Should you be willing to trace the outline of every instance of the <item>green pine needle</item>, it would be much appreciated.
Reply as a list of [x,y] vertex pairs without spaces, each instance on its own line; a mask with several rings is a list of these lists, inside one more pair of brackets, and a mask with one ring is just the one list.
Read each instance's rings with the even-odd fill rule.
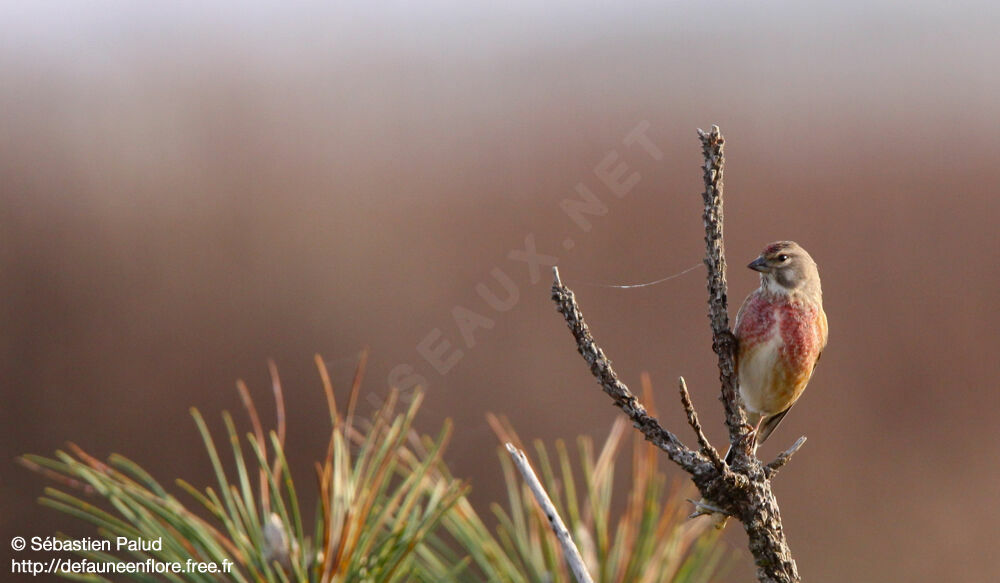
[[[345,418],[338,408],[322,358],[316,357],[332,423],[326,457],[315,465],[320,499],[309,529],[300,512],[301,504],[285,454],[284,405],[275,367],[271,366],[279,422],[276,430],[265,433],[245,385],[239,387],[254,430],[242,435],[229,413],[222,414],[235,476],[228,473],[205,418],[195,409],[190,410],[215,475],[215,485],[201,488],[176,479],[185,503],[136,463],[116,453],[103,463],[72,444],[52,457],[24,455],[20,463],[56,482],[39,499],[41,504],[95,525],[98,534],[114,543],[116,537],[163,542],[160,550],[120,552],[86,551],[78,555],[99,564],[153,560],[164,562],[228,562],[233,569],[220,579],[240,583],[363,583],[426,582],[573,583],[554,534],[502,448],[500,458],[507,489],[507,507],[493,506],[498,525],[492,533],[466,499],[467,486],[452,476],[442,457],[453,427],[447,421],[437,437],[419,436],[412,427],[423,397],[419,391],[404,397],[394,390],[368,421],[354,415],[365,359],[359,364]],[[717,534],[701,522],[685,522],[682,491],[665,492],[666,477],[656,469],[656,456],[638,436],[633,447],[633,469],[624,514],[613,513],[615,467],[626,428],[620,421],[595,457],[593,441],[580,437],[576,459],[563,442],[557,442],[553,459],[541,441],[534,444],[542,481],[572,533],[596,582],[705,583],[717,579],[730,561]],[[198,582],[220,581],[219,575],[202,573],[160,574],[136,573],[100,575],[63,574],[66,578],[82,581],[112,580]],[[488,419],[503,441],[520,442],[509,424],[492,416]]]

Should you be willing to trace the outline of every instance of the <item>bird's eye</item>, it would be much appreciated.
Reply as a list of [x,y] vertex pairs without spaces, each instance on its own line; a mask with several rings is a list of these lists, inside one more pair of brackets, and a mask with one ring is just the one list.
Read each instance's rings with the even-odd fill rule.
[[788,260],[789,258],[789,256],[785,254],[779,254],[777,258],[779,262],[784,262]]

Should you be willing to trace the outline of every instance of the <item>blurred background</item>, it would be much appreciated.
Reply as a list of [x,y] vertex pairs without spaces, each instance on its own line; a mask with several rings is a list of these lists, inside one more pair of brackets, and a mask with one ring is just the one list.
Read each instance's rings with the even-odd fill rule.
[[[744,266],[771,240],[795,239],[821,266],[831,341],[809,390],[761,453],[771,457],[804,433],[810,441],[775,482],[789,541],[808,581],[986,581],[1000,574],[995,558],[1000,470],[997,309],[1000,116],[1000,48],[996,4],[886,3],[634,3],[518,2],[504,4],[429,2],[315,6],[178,2],[5,3],[0,48],[0,545],[9,556],[9,537],[91,532],[34,502],[47,481],[12,462],[22,452],[49,454],[70,440],[99,457],[122,452],[170,484],[175,476],[206,486],[213,478],[188,408],[197,405],[223,434],[218,412],[229,408],[245,421],[234,382],[243,378],[271,420],[267,358],[278,364],[289,410],[289,443],[300,484],[312,483],[311,462],[324,454],[328,423],[313,354],[321,353],[344,400],[360,350],[371,348],[362,410],[386,397],[388,384],[428,386],[421,429],[434,434],[449,416],[457,432],[446,455],[456,474],[470,480],[479,512],[504,496],[488,412],[508,415],[524,438],[604,437],[618,412],[593,381],[549,299],[549,263],[556,261],[625,382],[637,388],[641,371],[651,374],[664,424],[693,442],[676,401],[676,377],[685,375],[711,438],[724,439],[702,268],[656,286],[624,291],[591,286],[652,281],[697,265],[702,255],[701,156],[695,129],[717,123],[727,137],[726,220],[732,314],[757,280]],[[726,537],[743,557],[730,580],[750,580],[752,569],[741,528],[731,525]],[[563,200],[582,200],[581,187],[602,202],[604,212],[571,217]]]

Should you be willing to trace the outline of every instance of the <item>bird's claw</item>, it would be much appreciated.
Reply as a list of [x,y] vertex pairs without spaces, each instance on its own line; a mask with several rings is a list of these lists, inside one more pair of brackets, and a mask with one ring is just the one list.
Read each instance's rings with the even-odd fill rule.
[[741,444],[746,444],[751,451],[755,450],[757,435],[757,427],[749,424],[743,424],[741,427],[741,433],[740,440]]

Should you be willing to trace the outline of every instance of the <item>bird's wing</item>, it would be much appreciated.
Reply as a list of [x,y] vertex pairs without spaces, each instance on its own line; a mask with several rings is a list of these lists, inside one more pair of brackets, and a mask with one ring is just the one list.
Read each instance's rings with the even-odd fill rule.
[[737,313],[732,329],[734,337],[737,339],[737,345],[736,349],[737,353],[737,357],[734,363],[734,372],[737,379],[739,374],[739,369],[740,353],[741,347],[739,343],[739,338],[737,332],[745,312],[756,292],[753,292],[746,297]]
[[[794,405],[794,400],[791,405],[783,411],[768,417],[763,420],[758,430],[757,437],[757,441],[758,445],[763,443],[776,428]],[[826,314],[821,310],[820,333],[822,339],[820,349],[812,368],[810,372],[810,379],[821,357],[827,341],[828,335],[828,328]]]
[[821,343],[820,348],[813,366],[813,373],[817,365],[828,342],[828,321],[824,310],[820,309],[820,318],[819,323],[820,329]]

